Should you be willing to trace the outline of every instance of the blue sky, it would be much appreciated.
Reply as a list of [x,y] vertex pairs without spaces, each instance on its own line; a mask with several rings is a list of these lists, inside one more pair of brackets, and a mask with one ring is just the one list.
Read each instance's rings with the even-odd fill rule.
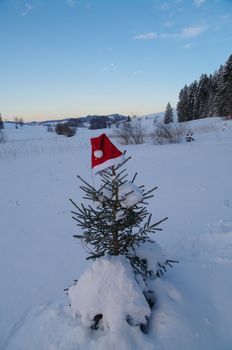
[[89,0],[0,0],[0,108],[3,118],[11,119],[17,116],[27,120],[40,120],[67,117],[77,117],[89,114],[102,114],[119,113],[127,115],[135,114],[139,115],[163,111],[169,101],[175,108],[180,88],[199,78],[202,73],[212,74],[232,53],[232,0]]

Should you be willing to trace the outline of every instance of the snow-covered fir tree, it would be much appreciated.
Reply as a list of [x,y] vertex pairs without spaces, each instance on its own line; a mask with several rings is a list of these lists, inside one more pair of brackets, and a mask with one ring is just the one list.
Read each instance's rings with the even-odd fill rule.
[[173,123],[174,118],[173,115],[173,110],[170,103],[168,101],[168,104],[167,104],[164,116],[164,123],[166,124]]
[[191,83],[188,89],[187,96],[188,96],[186,106],[187,112],[187,116],[186,120],[190,120],[197,119],[198,112],[197,109],[196,99],[198,88],[198,83],[197,81],[193,81],[195,82]]
[[209,114],[209,106],[208,104],[210,92],[210,79],[206,74],[202,74],[199,80],[196,92],[195,99],[195,105],[194,118],[192,119],[198,119],[207,117]]
[[1,112],[0,114],[0,129],[4,129],[4,124],[2,119]]
[[218,114],[221,116],[232,118],[232,55],[231,55],[224,66],[223,67],[220,72],[217,91],[216,96],[216,103]]
[[216,104],[216,95],[218,80],[218,74],[217,70],[214,74],[210,75],[209,86],[209,90],[208,107],[208,116],[211,117],[215,116],[217,115]]
[[188,109],[187,105],[188,99],[188,87],[186,84],[183,89],[182,88],[179,94],[179,100],[177,104],[177,109],[178,121],[181,122],[187,121]]
[[146,207],[148,198],[154,197],[152,193],[157,187],[147,191],[145,190],[143,185],[138,187],[134,183],[137,173],[131,181],[127,180],[128,175],[123,165],[131,158],[127,158],[124,162],[100,172],[102,185],[99,189],[95,189],[92,185],[88,184],[85,180],[78,176],[82,183],[81,189],[85,192],[84,198],[92,203],[88,205],[81,204],[77,205],[72,199],[71,201],[77,210],[72,211],[73,217],[77,224],[82,229],[82,233],[74,236],[82,241],[87,250],[88,254],[87,259],[94,259],[99,258],[107,254],[116,256],[123,255],[129,260],[135,271],[145,275],[152,275],[154,272],[148,270],[146,262],[136,254],[137,247],[147,241],[151,242],[150,233],[154,233],[161,230],[159,226],[167,217],[153,224],[151,220],[152,216],[148,211]]
[[104,329],[108,327],[112,330],[119,329],[123,324],[138,325],[143,331],[155,300],[154,291],[150,289],[149,281],[162,275],[166,270],[166,266],[171,266],[174,261],[166,259],[160,247],[150,236],[157,231],[161,231],[160,224],[168,218],[165,218],[153,223],[152,216],[147,209],[147,200],[153,196],[152,192],[158,187],[146,191],[143,185],[135,186],[136,173],[130,182],[125,166],[130,157],[118,164],[100,171],[101,186],[97,189],[79,176],[78,177],[82,183],[80,187],[83,191],[86,202],[78,204],[71,200],[75,208],[72,213],[80,232],[73,237],[80,239],[88,254],[87,259],[92,259],[93,263],[74,285],[68,288],[67,292],[70,298],[72,310],[81,317],[84,324],[96,330],[101,324]]
[[179,94],[179,100],[177,104],[177,113],[179,122],[203,118],[217,115],[232,118],[232,54],[224,65],[222,66],[212,75],[202,74],[199,80],[192,83],[188,86],[186,84]]

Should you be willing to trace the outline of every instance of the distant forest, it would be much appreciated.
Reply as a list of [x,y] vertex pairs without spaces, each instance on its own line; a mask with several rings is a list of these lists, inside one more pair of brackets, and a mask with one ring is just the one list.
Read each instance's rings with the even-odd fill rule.
[[232,56],[231,54],[226,63],[223,65],[212,75],[202,74],[199,80],[192,83],[188,86],[186,84],[180,92],[177,107],[178,121],[181,122],[215,116],[219,116],[228,118],[232,118]]

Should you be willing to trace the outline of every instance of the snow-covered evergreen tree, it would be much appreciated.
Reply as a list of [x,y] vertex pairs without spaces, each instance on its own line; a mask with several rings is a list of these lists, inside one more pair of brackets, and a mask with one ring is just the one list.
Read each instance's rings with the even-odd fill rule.
[[2,119],[1,112],[0,114],[0,129],[4,129],[4,124]]
[[103,256],[107,254],[116,256],[123,255],[129,260],[134,269],[144,275],[153,274],[153,272],[148,270],[146,262],[136,254],[137,247],[147,241],[151,242],[150,233],[154,233],[161,230],[158,225],[168,218],[165,218],[155,223],[151,223],[151,219],[152,215],[147,211],[146,204],[146,200],[154,196],[152,193],[157,187],[145,192],[144,186],[136,186],[134,183],[137,173],[131,181],[127,180],[128,175],[123,165],[131,158],[127,158],[124,162],[100,172],[102,185],[98,190],[79,177],[83,184],[81,188],[85,193],[84,198],[94,204],[85,205],[83,204],[78,205],[71,200],[76,209],[73,213],[73,217],[77,224],[82,229],[82,233],[74,236],[82,241],[89,254],[87,259],[95,259]]
[[195,81],[193,83],[192,82],[188,88],[188,92],[187,95],[188,97],[186,106],[187,110],[187,118],[188,122],[190,120],[197,119],[198,112],[197,107],[197,102],[196,104],[197,98],[198,87],[198,83],[199,82]]
[[216,102],[215,104],[216,98],[217,84],[218,78],[218,74],[217,70],[214,74],[209,76],[209,90],[208,107],[208,116],[211,117],[216,115],[217,114],[216,107]]
[[210,82],[209,78],[206,74],[202,74],[199,80],[195,96],[195,103],[194,118],[192,119],[198,119],[207,117],[209,114],[209,105],[208,100],[209,102],[210,88]]
[[216,105],[218,114],[221,116],[232,118],[232,55],[231,55],[224,66],[223,67],[220,72],[216,97]]
[[232,55],[231,55],[224,66],[221,66],[213,75],[207,76],[206,74],[202,74],[199,81],[195,81],[188,86],[185,85],[183,89],[181,89],[179,96],[179,100],[177,104],[177,108],[178,120],[179,122],[202,118],[217,115],[232,118]]
[[186,84],[183,89],[182,88],[179,94],[179,100],[177,104],[177,109],[178,121],[181,122],[187,121],[188,111],[187,103],[188,101],[188,88]]
[[168,104],[167,104],[164,116],[164,123],[166,124],[173,123],[174,118],[173,117],[173,110],[170,103],[168,101]]
[[146,191],[143,185],[137,187],[134,183],[137,173],[130,182],[124,166],[130,157],[118,164],[111,166],[104,170],[100,171],[101,185],[98,190],[78,176],[82,183],[80,187],[84,192],[84,199],[91,204],[77,204],[71,200],[75,208],[72,214],[81,232],[74,236],[82,242],[88,253],[87,259],[93,259],[93,263],[74,285],[70,286],[67,290],[70,300],[70,306],[77,315],[81,315],[82,322],[93,329],[101,327],[115,331],[120,331],[126,324],[140,326],[141,330],[146,332],[146,322],[151,313],[151,308],[155,301],[154,292],[149,284],[156,277],[160,277],[166,270],[166,266],[171,266],[174,261],[166,259],[159,245],[149,235],[161,230],[159,226],[167,217],[152,224],[152,216],[147,209],[147,200],[153,196],[152,192],[157,188]]

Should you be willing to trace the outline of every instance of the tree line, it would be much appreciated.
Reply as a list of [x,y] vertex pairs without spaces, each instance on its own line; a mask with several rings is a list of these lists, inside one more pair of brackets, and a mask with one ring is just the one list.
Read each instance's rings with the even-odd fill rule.
[[232,54],[223,66],[222,64],[219,69],[213,74],[208,75],[206,74],[202,74],[199,80],[192,83],[188,86],[186,84],[179,94],[179,100],[177,104],[177,109],[178,121],[181,122],[214,116],[218,116],[232,118]]

